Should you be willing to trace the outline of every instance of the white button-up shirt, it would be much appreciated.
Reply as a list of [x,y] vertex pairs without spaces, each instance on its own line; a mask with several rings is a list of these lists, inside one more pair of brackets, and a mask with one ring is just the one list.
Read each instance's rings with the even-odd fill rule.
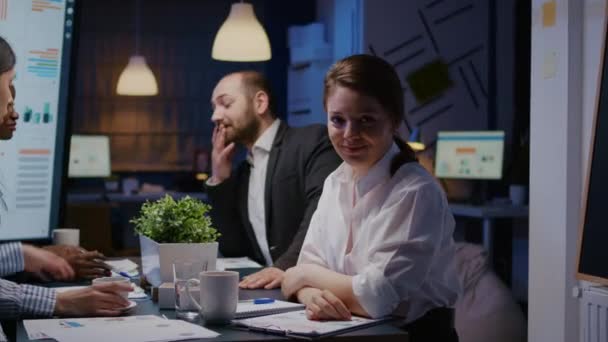
[[265,186],[268,160],[272,146],[280,125],[280,120],[276,119],[264,132],[257,140],[248,154],[247,159],[251,166],[250,171],[248,190],[248,213],[249,219],[254,231],[257,242],[264,256],[267,266],[271,266],[273,263],[270,253],[267,237],[265,210]]
[[[362,307],[374,318],[391,314],[404,317],[407,323],[420,317],[430,309],[437,307],[453,307],[460,290],[454,259],[455,251],[453,238],[454,220],[448,206],[444,192],[434,178],[417,163],[406,163],[391,177],[389,171],[391,159],[400,151],[394,144],[381,160],[376,163],[365,176],[356,181],[351,167],[345,162],[326,179],[317,209],[313,216],[297,264],[306,263],[317,264],[340,273],[352,276],[352,289]],[[351,237],[352,248],[349,248],[349,233]]]

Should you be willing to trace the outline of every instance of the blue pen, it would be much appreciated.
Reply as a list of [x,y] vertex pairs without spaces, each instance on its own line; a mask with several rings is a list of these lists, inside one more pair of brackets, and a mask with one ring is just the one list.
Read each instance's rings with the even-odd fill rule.
[[130,279],[132,279],[132,277],[125,272],[121,271],[119,272],[118,273],[118,274],[124,277],[126,277]]
[[257,298],[253,300],[254,305],[255,304],[269,304],[274,302],[275,300],[272,298]]

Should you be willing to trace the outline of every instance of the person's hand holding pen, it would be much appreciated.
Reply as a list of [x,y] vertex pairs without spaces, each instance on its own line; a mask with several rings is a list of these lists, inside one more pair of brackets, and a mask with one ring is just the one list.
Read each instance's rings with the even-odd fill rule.
[[97,251],[87,251],[79,247],[62,245],[46,246],[45,249],[65,259],[75,271],[77,279],[92,279],[111,275],[111,267],[104,262],[105,256]]

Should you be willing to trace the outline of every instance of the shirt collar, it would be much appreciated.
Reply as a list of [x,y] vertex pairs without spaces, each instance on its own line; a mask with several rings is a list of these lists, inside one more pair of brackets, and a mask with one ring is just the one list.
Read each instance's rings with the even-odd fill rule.
[[257,140],[253,145],[252,150],[258,148],[256,149],[261,149],[269,153],[271,149],[279,128],[280,124],[280,119],[275,119],[273,123],[269,126]]
[[[390,177],[390,165],[394,156],[401,152],[399,148],[394,142],[383,157],[371,167],[367,174],[356,181],[358,196],[361,197],[382,180]],[[338,169],[336,174],[338,182],[347,183],[355,181],[352,167],[346,163],[343,163]]]
[[280,124],[280,119],[275,119],[273,123],[265,130],[261,136],[257,139],[252,148],[251,151],[248,151],[246,159],[250,166],[254,166],[254,151],[263,151],[269,154],[271,149],[279,128]]

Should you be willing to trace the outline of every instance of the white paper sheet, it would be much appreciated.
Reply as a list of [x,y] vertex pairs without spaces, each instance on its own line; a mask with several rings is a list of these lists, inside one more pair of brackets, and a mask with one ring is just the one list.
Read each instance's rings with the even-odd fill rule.
[[119,272],[121,271],[126,272],[137,270],[138,266],[137,264],[132,261],[128,259],[121,259],[119,260],[105,260],[104,262],[110,266],[115,270]]
[[299,311],[295,311],[279,314],[264,316],[233,321],[239,324],[264,330],[290,332],[297,334],[316,334],[321,335],[357,327],[373,324],[384,319],[369,319],[355,316],[349,321],[314,321],[308,319],[304,310]]
[[35,320],[27,320],[23,322],[30,339],[53,338],[60,342],[73,342],[77,341],[96,342],[104,342],[108,341],[117,342],[126,341],[141,342],[174,341],[199,338],[212,338],[220,335],[201,326],[178,320],[166,320],[157,316],[147,315],[145,316],[136,316],[105,318],[65,319]]
[[217,270],[233,269],[238,268],[260,268],[263,266],[247,257],[240,257],[238,258],[217,258],[216,266]]
[[109,341],[114,342],[145,342],[176,341],[217,337],[219,334],[204,327],[180,320],[155,320],[157,321],[138,322],[127,325],[112,327],[80,327],[58,330],[49,331],[48,335],[59,342],[105,342]]
[[115,326],[122,326],[140,321],[166,320],[163,318],[152,315],[142,315],[140,316],[114,317],[108,318],[87,318],[65,319],[44,319],[24,320],[24,326],[29,339],[33,340],[50,338],[44,333],[59,329],[65,329],[66,325],[82,325],[102,327]]

